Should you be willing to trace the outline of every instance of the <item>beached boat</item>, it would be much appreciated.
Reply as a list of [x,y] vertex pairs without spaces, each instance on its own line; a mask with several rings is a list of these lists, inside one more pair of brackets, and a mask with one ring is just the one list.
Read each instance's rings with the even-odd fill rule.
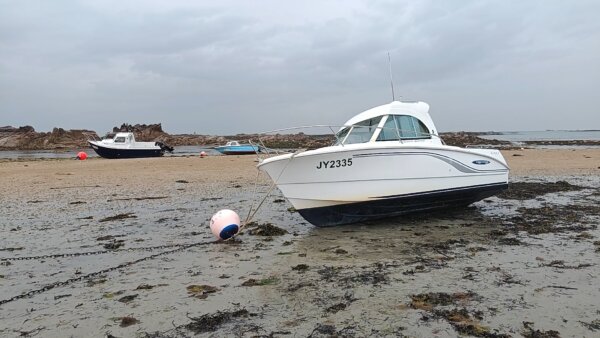
[[434,209],[464,206],[495,194],[508,187],[508,165],[499,150],[491,149],[462,148],[444,145],[429,114],[429,105],[423,102],[403,102],[395,101],[358,114],[346,122],[336,134],[336,143],[332,146],[289,154],[280,155],[262,160],[258,165],[259,170],[265,171],[302,217],[317,227],[357,222]]
[[257,145],[245,144],[241,144],[237,141],[228,141],[225,146],[220,146],[213,148],[223,154],[228,155],[238,155],[251,154],[255,154],[261,150]]
[[90,145],[99,156],[112,159],[119,158],[133,158],[156,157],[164,155],[165,152],[172,152],[173,148],[161,142],[136,142],[135,139],[134,134],[130,132],[124,133],[116,133],[113,138],[106,138],[99,141],[95,140],[87,140]]

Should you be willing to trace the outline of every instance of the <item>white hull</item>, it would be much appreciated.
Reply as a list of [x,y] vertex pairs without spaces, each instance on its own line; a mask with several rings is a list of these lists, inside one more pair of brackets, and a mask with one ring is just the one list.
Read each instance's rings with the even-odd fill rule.
[[508,168],[503,158],[498,150],[481,149],[466,149],[441,145],[415,145],[408,143],[395,143],[384,145],[363,144],[328,147],[292,155],[284,155],[264,160],[258,167],[269,175],[289,201],[298,210],[391,199],[404,196],[431,194],[452,190],[469,189],[474,187],[501,186],[508,184]]

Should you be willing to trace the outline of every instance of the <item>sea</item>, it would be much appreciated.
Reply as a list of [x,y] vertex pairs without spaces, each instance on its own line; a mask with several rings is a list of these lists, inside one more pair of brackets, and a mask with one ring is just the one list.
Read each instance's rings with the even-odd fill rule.
[[[78,152],[82,151],[86,152],[89,158],[98,157],[94,150],[90,148],[55,151],[47,150],[8,150],[0,151],[0,159],[8,159],[12,160],[25,159],[68,159],[70,158],[75,159]],[[166,153],[165,158],[170,156],[174,157],[197,156],[203,151],[209,156],[221,155],[219,152],[210,147],[196,146],[176,146],[173,153]]]
[[[513,131],[491,132],[482,133],[479,137],[486,139],[494,139],[512,142],[516,145],[520,145],[526,141],[559,141],[570,140],[593,141],[600,141],[600,130],[579,130],[575,131],[565,130],[548,130],[546,131]],[[0,159],[8,159],[12,160],[23,159],[58,159],[75,158],[78,151],[85,151],[89,157],[99,157],[91,148],[83,148],[85,149],[63,150],[59,151],[37,150],[0,151]],[[210,155],[222,155],[211,147],[195,146],[176,146],[174,152],[164,156],[197,156],[203,151]],[[550,148],[597,148],[598,146],[581,145],[539,146],[528,145],[529,147]]]
[[566,130],[549,130],[545,131],[515,131],[493,132],[486,133],[478,136],[487,139],[494,139],[513,142],[536,141],[560,141],[571,140],[594,141],[600,141],[600,130],[578,130],[574,131]]

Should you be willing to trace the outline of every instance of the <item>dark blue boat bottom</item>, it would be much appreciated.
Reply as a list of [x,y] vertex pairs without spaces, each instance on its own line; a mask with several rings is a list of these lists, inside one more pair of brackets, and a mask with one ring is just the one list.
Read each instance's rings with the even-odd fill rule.
[[497,193],[508,188],[508,183],[491,184],[433,191],[415,194],[392,196],[369,201],[297,210],[302,217],[315,226],[322,227],[353,223],[396,216],[413,213],[456,207],[463,207]]
[[127,149],[124,150],[120,149],[115,149],[100,147],[92,147],[95,152],[100,156],[104,158],[114,159],[123,158],[135,158],[156,157],[160,157],[165,153],[160,149],[133,149],[135,150]]

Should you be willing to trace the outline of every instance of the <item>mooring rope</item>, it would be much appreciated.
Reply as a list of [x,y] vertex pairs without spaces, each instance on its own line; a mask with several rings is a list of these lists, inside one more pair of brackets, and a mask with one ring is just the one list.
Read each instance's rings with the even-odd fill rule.
[[[274,179],[270,186],[265,195],[254,210],[254,203],[250,206],[248,214],[245,220],[243,221],[237,234],[239,234],[246,225],[251,222],[251,221],[265,201],[270,195],[273,190],[277,185],[282,175],[289,165],[294,157],[300,152],[298,151],[290,155],[290,157],[284,167],[281,171],[276,179]],[[258,171],[253,194],[252,201],[255,201],[258,182],[258,178],[260,174],[260,171]]]

